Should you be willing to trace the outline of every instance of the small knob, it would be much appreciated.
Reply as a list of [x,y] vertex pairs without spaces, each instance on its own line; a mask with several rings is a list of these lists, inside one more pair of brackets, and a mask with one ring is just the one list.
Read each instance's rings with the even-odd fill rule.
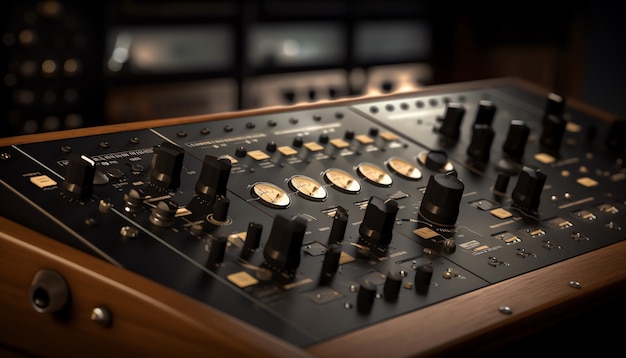
[[398,210],[398,204],[394,200],[384,201],[378,197],[372,196],[369,201],[366,210],[363,220],[359,228],[359,233],[361,237],[371,244],[380,247],[387,247],[390,243],[392,239],[392,232]]
[[454,225],[457,219],[459,212],[459,207],[462,197],[464,189],[464,184],[456,176],[454,172],[450,172],[445,174],[441,173],[430,176],[420,207],[419,213],[428,220],[434,223],[444,225]]
[[486,124],[475,124],[473,130],[473,132],[470,144],[468,147],[466,152],[470,159],[480,163],[487,163],[489,159],[490,155],[490,148],[492,144],[495,134],[494,130],[490,126]]
[[247,153],[246,147],[240,146],[235,149],[235,156],[241,158],[245,157]]
[[330,233],[328,241],[329,246],[337,243],[342,241],[344,237],[348,222],[348,214],[347,210],[340,206],[338,206],[333,217],[333,222]]
[[443,122],[438,131],[441,134],[446,138],[454,140],[458,140],[460,136],[460,126],[466,111],[463,105],[456,103],[448,103],[445,114],[442,120]]
[[131,188],[128,192],[124,194],[123,199],[124,197],[124,211],[131,213],[135,213],[143,209],[143,201],[144,199],[140,193],[135,189]]
[[267,264],[276,269],[282,271],[289,271],[294,270],[299,266],[301,258],[300,252],[307,224],[307,220],[303,217],[298,215],[291,219],[286,218],[280,214],[277,214],[274,219],[270,233],[263,252]]
[[91,195],[93,191],[93,183],[95,175],[95,162],[89,158],[83,155],[73,155],[70,160],[65,173],[65,178],[62,184],[62,187],[66,192],[82,201],[87,200]]
[[379,129],[375,127],[371,127],[369,130],[369,136],[374,137],[378,136],[379,132]]
[[511,196],[515,205],[524,211],[531,212],[536,211],[540,203],[540,198],[547,176],[539,170],[526,166],[524,166],[521,171],[514,189]]
[[516,161],[521,162],[524,154],[525,148],[528,138],[530,134],[530,128],[526,125],[524,121],[520,120],[512,120],[509,126],[508,133],[502,148],[504,153],[508,155],[512,159]]
[[358,312],[363,313],[369,313],[373,306],[376,295],[376,287],[373,283],[368,280],[364,280],[360,285],[359,290],[357,296],[357,308]]
[[354,139],[355,135],[355,132],[352,130],[349,129],[345,131],[344,136],[344,137],[346,140],[350,140]]
[[303,145],[303,140],[302,136],[295,136],[292,143],[293,147],[298,148],[302,147]]
[[497,177],[496,180],[495,184],[493,188],[493,193],[501,196],[505,194],[507,190],[508,184],[510,179],[510,175],[506,173],[500,172]]
[[262,231],[263,229],[263,225],[259,223],[251,222],[248,226],[246,237],[240,256],[243,259],[247,260],[252,253],[258,248],[260,243]]
[[203,197],[210,202],[213,202],[217,196],[226,196],[227,192],[227,184],[232,167],[230,160],[226,159],[219,159],[210,155],[205,155],[200,175],[196,183],[195,188],[196,193]]
[[173,225],[175,220],[175,215],[177,208],[174,204],[165,202],[166,201],[160,201],[157,205],[152,211],[149,220],[153,225],[160,227],[169,227]]
[[444,151],[436,150],[432,150],[427,152],[425,156],[423,161],[423,165],[427,168],[431,170],[440,172],[445,171],[449,171],[451,167],[449,163],[447,153]]
[[155,157],[153,161],[153,167],[150,174],[151,182],[166,189],[177,189],[180,185],[180,174],[182,169],[184,154],[183,149],[169,142],[163,142],[159,147],[155,149]]
[[267,143],[266,148],[267,151],[272,153],[277,151],[277,145],[275,141],[271,141]]
[[477,113],[475,118],[474,125],[475,126],[479,124],[484,125],[491,126],[496,112],[497,107],[489,100],[480,100]]
[[319,137],[318,142],[322,144],[327,144],[329,142],[329,138],[328,134],[325,133],[321,133]]
[[397,271],[392,271],[387,274],[383,288],[383,293],[385,301],[393,302],[397,300],[399,295],[400,290],[402,285],[402,275]]
[[432,265],[428,264],[420,265],[416,270],[414,280],[414,284],[416,292],[420,294],[426,294],[430,287],[433,274],[433,269]]
[[219,222],[225,222],[228,220],[228,216],[227,216],[229,208],[230,202],[230,198],[223,196],[218,196],[213,207],[213,211],[212,218]]
[[209,255],[206,264],[206,268],[213,268],[215,267],[224,261],[226,247],[227,245],[227,237],[220,236],[215,238],[211,240],[211,245],[209,251]]

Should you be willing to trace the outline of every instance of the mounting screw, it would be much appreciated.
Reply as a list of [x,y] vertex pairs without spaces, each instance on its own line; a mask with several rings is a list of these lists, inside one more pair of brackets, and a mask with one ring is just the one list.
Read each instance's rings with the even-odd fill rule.
[[511,307],[507,306],[500,306],[498,309],[500,313],[506,314],[509,315],[513,314],[513,311]]
[[569,285],[570,287],[579,289],[582,288],[581,284],[577,281],[571,281],[568,283],[568,287]]

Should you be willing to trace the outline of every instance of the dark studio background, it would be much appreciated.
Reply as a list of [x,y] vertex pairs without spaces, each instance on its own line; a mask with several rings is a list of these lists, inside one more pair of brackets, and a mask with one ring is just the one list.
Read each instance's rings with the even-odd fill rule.
[[[626,113],[622,86],[626,81],[626,73],[621,62],[626,57],[623,15],[612,1],[556,2],[493,2],[489,4],[455,1],[382,0],[300,1],[273,0],[251,1],[156,1],[10,0],[2,4],[2,52],[0,68],[3,83],[0,110],[0,137],[151,119],[221,112],[369,94],[411,90],[421,86],[508,76],[516,76],[623,117]],[[615,343],[619,333],[607,328],[625,314],[613,311],[618,304],[607,297],[608,304],[595,311],[575,311],[556,326],[513,344],[513,351],[536,350],[546,342],[557,353],[579,353],[581,340],[599,349]]]

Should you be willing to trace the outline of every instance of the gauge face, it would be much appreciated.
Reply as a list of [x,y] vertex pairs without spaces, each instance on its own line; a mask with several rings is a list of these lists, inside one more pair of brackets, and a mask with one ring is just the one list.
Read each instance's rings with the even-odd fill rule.
[[359,181],[352,175],[340,169],[332,168],[325,171],[323,175],[325,179],[337,189],[343,192],[348,193],[355,194],[359,192],[361,188]]
[[307,199],[317,201],[322,201],[326,199],[328,194],[327,191],[319,182],[312,178],[306,176],[300,175],[293,175],[288,181],[289,185],[292,189],[297,191],[299,195]]
[[271,183],[265,182],[257,182],[251,186],[251,194],[255,197],[259,199],[264,204],[274,208],[285,208],[289,206],[291,201],[290,197],[284,190],[277,186]]
[[386,163],[389,168],[398,175],[406,179],[413,180],[419,180],[422,176],[421,171],[414,165],[409,161],[405,159],[397,157],[393,157],[388,159]]
[[386,171],[380,167],[372,163],[365,162],[358,165],[356,171],[368,181],[373,184],[386,187],[392,185],[392,179],[390,175]]

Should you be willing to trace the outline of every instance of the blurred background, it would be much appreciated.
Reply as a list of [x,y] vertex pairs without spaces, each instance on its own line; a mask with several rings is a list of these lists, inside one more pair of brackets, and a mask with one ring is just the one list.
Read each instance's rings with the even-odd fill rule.
[[517,76],[621,116],[626,115],[626,106],[621,86],[626,82],[626,73],[621,62],[625,54],[623,25],[617,2],[604,1],[556,2],[508,2],[490,6],[458,1],[396,0],[337,0],[333,1],[241,0],[126,0],[102,1],[56,0],[10,0],[2,3],[2,54],[0,68],[3,84],[2,103],[0,109],[0,137],[143,120],[202,114],[333,99],[370,94],[409,91],[428,85],[510,76]]

